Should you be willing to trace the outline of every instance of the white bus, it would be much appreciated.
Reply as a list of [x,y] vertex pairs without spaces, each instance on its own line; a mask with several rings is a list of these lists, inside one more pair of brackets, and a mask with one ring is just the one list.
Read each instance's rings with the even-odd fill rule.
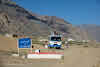
[[49,48],[53,48],[60,49],[62,44],[62,36],[60,35],[50,35],[49,37],[49,41],[48,46]]

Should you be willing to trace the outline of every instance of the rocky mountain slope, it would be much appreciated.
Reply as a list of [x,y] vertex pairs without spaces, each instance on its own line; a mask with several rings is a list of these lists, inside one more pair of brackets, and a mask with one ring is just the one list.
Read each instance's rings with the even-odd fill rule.
[[32,36],[49,36],[47,35],[51,33],[51,31],[57,31],[64,34],[64,37],[68,37],[73,38],[77,40],[95,40],[100,41],[99,35],[100,31],[99,33],[100,29],[100,26],[93,25],[89,24],[91,25],[86,25],[74,26],[68,22],[63,19],[59,18],[55,16],[46,16],[38,15],[29,11],[28,11],[22,7],[21,7],[14,2],[10,0],[0,0],[0,34],[4,34],[2,35],[9,34],[23,35]]
[[80,24],[80,29],[81,31],[80,32],[82,39],[89,40],[95,40],[99,42],[100,42],[100,36],[99,38],[100,34],[100,26],[95,24],[82,24],[81,26]]
[[14,2],[10,0],[0,0],[0,34],[6,34],[6,33],[10,34],[25,35],[38,35],[36,36],[41,35],[47,35],[53,30],[54,30],[67,34],[67,37],[70,33],[71,34],[72,25],[68,22],[63,19],[58,18],[55,16],[43,16],[32,13],[26,10],[18,5]]

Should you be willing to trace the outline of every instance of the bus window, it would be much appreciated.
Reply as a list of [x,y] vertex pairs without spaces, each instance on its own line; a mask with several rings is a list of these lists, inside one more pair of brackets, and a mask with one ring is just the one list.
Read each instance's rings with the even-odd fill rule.
[[61,37],[51,37],[51,41],[61,41]]

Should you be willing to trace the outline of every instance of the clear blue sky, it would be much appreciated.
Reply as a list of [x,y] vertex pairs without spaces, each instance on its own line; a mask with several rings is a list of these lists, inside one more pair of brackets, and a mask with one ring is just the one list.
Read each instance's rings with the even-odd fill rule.
[[71,23],[76,25],[81,24],[100,24],[100,18],[99,20],[100,16],[100,0],[18,0],[17,3],[18,4],[29,10],[30,10],[34,13],[40,14],[42,15],[57,16],[63,18]]

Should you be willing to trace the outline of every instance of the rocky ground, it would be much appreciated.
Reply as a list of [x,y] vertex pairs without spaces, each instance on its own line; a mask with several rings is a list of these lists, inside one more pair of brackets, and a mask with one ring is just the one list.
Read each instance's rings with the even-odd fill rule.
[[86,47],[88,48],[82,47],[78,47],[74,46],[68,49],[65,49],[65,53],[64,54],[65,58],[64,56],[64,66],[67,67],[100,67],[100,51],[99,53],[100,49],[100,48],[92,48]]
[[16,44],[16,40],[12,38],[8,38],[0,36],[0,67],[39,67],[43,66],[44,67],[100,67],[100,48],[98,47],[99,48],[95,47],[91,47],[87,46],[89,47],[84,47],[84,45],[79,46],[75,45],[71,46],[70,47],[63,50],[64,49],[57,50],[53,49],[49,50],[41,50],[44,51],[51,51],[64,52],[64,58],[60,60],[56,60],[40,59],[38,60],[34,59],[32,60],[24,59],[20,57],[14,57],[12,56],[14,49],[11,49],[11,47],[16,48],[16,45],[13,44]]
[[[7,56],[1,56],[4,54],[0,54],[0,60],[1,58],[3,59],[1,60],[0,61],[1,63],[1,67],[42,67],[40,66],[47,67],[100,67],[100,51],[99,53],[100,49],[100,48],[96,48],[82,47],[73,46],[64,50],[64,59],[60,60],[52,60],[44,59],[34,60],[30,60],[19,58],[17,58],[9,56],[5,55]],[[5,61],[8,63],[9,64],[4,64],[5,60],[7,60],[3,58],[8,58],[6,59],[9,61]],[[11,61],[13,62],[11,63],[8,62]]]

